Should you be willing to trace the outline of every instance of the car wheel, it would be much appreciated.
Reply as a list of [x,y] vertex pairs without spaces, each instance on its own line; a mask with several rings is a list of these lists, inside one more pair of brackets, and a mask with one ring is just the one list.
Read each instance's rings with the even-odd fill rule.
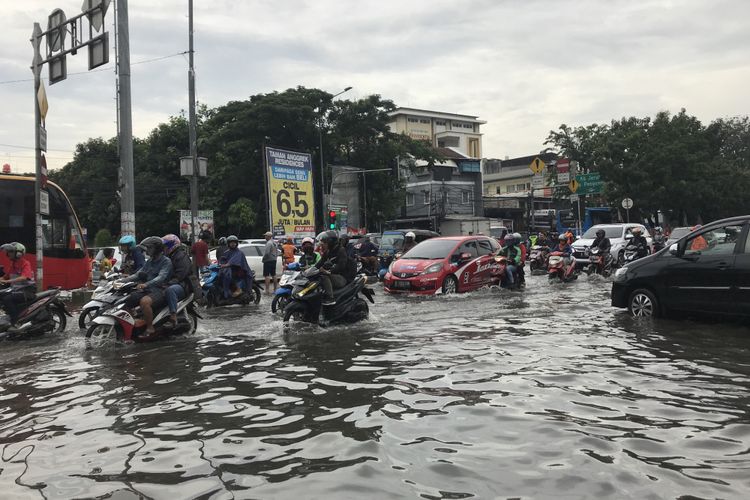
[[637,289],[631,293],[628,303],[628,309],[631,315],[635,317],[659,317],[659,308],[658,301],[654,293],[647,289],[641,289]]
[[457,292],[457,280],[452,276],[447,276],[444,280],[442,287],[443,294],[452,294]]

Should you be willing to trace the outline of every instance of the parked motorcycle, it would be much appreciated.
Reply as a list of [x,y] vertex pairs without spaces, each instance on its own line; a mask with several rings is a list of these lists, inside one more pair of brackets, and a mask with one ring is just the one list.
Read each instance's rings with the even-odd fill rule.
[[283,273],[279,281],[279,285],[274,295],[271,306],[272,313],[283,313],[283,310],[290,300],[294,284],[301,272],[301,268],[300,263],[296,262],[288,265],[286,269]]
[[610,252],[605,252],[596,246],[595,248],[586,248],[586,256],[589,262],[590,263],[584,265],[584,272],[588,275],[595,273],[607,277],[611,275],[614,265],[614,258]]
[[291,299],[284,309],[283,321],[287,324],[291,319],[325,326],[341,323],[354,323],[369,318],[369,308],[366,301],[359,296],[361,292],[372,304],[374,292],[365,286],[367,281],[365,275],[358,275],[353,282],[342,288],[334,291],[336,305],[322,307],[323,289],[320,282],[320,272],[318,268],[313,267],[302,272],[295,281]]
[[548,277],[551,279],[558,279],[562,282],[568,282],[578,278],[578,272],[576,269],[576,259],[572,256],[568,257],[570,262],[566,266],[565,262],[565,258],[562,252],[551,252],[548,261]]
[[[21,311],[15,325],[11,324],[9,315],[0,315],[0,339],[14,339],[43,334],[49,332],[56,334],[63,332],[66,326],[66,316],[71,316],[64,304],[59,297],[60,293],[59,289],[53,289],[36,294],[34,299]],[[5,294],[12,293],[12,287],[0,288],[0,298]]]
[[[143,338],[146,328],[145,326],[136,326],[136,320],[141,319],[141,312],[139,307],[132,312],[124,307],[126,296],[121,298],[117,303],[94,318],[85,335],[87,340],[104,344],[115,341],[134,342],[149,341],[180,334],[191,334],[196,332],[199,315],[195,306],[194,296],[191,292],[186,298],[178,302],[177,309],[177,324],[171,324],[169,310],[166,304],[154,312],[153,324],[156,330],[156,334],[147,338]],[[124,287],[131,291],[135,290],[135,283],[126,283]]]
[[528,259],[532,275],[545,274],[547,271],[550,251],[548,247],[544,246],[534,245],[531,249]]
[[227,298],[224,297],[222,286],[219,279],[221,268],[219,264],[211,264],[203,274],[201,278],[201,287],[208,307],[216,307],[234,305],[247,305],[251,303],[259,304],[262,296],[262,286],[255,279],[254,271],[250,279],[251,285],[250,289],[245,289],[244,281],[242,287],[242,293],[236,297],[231,296]]

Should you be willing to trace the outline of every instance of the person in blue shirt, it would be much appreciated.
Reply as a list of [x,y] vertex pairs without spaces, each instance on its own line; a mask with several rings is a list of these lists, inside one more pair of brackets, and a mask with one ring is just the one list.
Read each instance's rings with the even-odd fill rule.
[[140,245],[144,248],[149,258],[140,271],[122,281],[127,282],[139,282],[135,291],[125,300],[125,307],[132,308],[140,305],[145,323],[146,331],[143,338],[148,338],[154,335],[155,331],[153,324],[153,308],[162,306],[165,302],[165,297],[163,289],[172,276],[173,272],[173,266],[171,260],[164,255],[164,245],[161,237],[151,236],[143,240]]
[[120,250],[123,255],[123,261],[120,267],[121,272],[128,275],[134,274],[141,270],[145,263],[145,258],[140,247],[137,246],[134,236],[130,235],[125,235],[120,238],[119,243]]
[[224,298],[236,297],[242,294],[244,290],[250,292],[254,275],[246,260],[244,253],[238,247],[239,241],[236,235],[230,235],[227,239],[228,248],[222,257],[220,274],[220,278],[223,289]]
[[552,252],[561,252],[566,260],[566,264],[568,264],[567,258],[568,260],[573,252],[571,245],[569,243],[569,238],[565,234],[561,234],[558,238],[558,244],[551,249]]

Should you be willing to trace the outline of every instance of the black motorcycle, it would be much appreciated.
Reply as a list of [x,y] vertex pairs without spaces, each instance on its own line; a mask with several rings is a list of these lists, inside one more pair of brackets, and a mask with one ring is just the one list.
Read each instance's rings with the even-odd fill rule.
[[[59,297],[60,293],[59,289],[54,289],[35,294],[33,299],[26,303],[15,324],[11,325],[10,318],[6,315],[0,316],[0,339],[6,338],[11,339],[39,335],[49,332],[58,333],[63,332],[66,326],[66,316],[71,316],[64,304]],[[11,287],[7,287],[0,290],[0,297],[13,292]]]
[[218,264],[212,264],[201,277],[200,283],[205,297],[206,303],[208,307],[217,307],[233,305],[247,305],[253,303],[257,304],[261,301],[263,286],[255,280],[255,273],[251,270],[250,280],[251,284],[249,288],[245,290],[244,283],[238,295],[225,298],[219,277],[221,268]]
[[331,306],[321,306],[324,292],[320,282],[320,270],[314,266],[301,273],[295,282],[290,300],[284,309],[283,321],[287,323],[292,320],[327,326],[334,324],[358,322],[369,318],[369,308],[367,302],[360,297],[360,293],[373,303],[374,292],[366,287],[367,279],[364,275],[358,275],[353,282],[340,289],[334,291],[336,304]]

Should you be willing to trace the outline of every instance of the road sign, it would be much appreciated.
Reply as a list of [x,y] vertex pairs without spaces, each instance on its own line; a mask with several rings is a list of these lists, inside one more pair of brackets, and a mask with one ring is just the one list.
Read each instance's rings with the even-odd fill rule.
[[558,172],[557,176],[557,180],[558,184],[566,184],[570,182],[570,173],[568,172]]
[[575,179],[580,183],[579,194],[598,194],[603,192],[603,183],[598,172],[593,172],[595,173],[579,174]]
[[42,153],[41,158],[41,172],[40,185],[42,189],[46,189],[47,185],[48,177],[48,171],[47,167],[46,158]]
[[43,123],[46,119],[46,117],[49,107],[46,92],[43,82],[40,83],[39,89],[37,95],[37,100],[39,108],[41,119]]
[[634,204],[633,200],[629,198],[626,198],[622,200],[622,207],[627,210],[630,210],[632,207],[633,209]]
[[557,159],[556,165],[558,172],[564,171],[568,171],[568,170],[570,166],[570,159],[566,158],[562,158],[558,160]]
[[46,129],[42,126],[40,124],[40,131],[39,129],[40,135],[40,147],[41,151],[46,152],[47,150],[47,134]]
[[101,30],[103,23],[103,18],[107,11],[111,0],[84,0],[82,6],[82,12],[85,12],[93,29],[97,32]]
[[543,189],[544,187],[544,175],[542,174],[537,174],[532,177],[532,187],[535,189]]
[[569,182],[568,186],[570,190],[572,193],[576,193],[578,190],[580,186],[579,182],[575,179],[574,179]]
[[533,173],[538,174],[542,173],[547,165],[541,159],[537,157],[531,163],[529,167]]
[[49,196],[48,192],[44,190],[40,190],[40,213],[44,215],[49,215]]
[[579,195],[577,194],[574,194],[570,195],[570,201],[573,202],[578,202],[579,200]]

